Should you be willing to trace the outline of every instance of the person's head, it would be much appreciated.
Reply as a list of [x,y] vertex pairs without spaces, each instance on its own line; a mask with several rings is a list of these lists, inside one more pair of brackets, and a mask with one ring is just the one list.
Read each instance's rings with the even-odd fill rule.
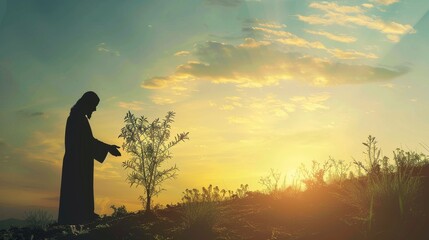
[[76,103],[73,107],[72,109],[75,109],[81,112],[89,118],[87,119],[90,119],[92,115],[93,112],[96,111],[96,108],[100,100],[96,93],[92,91],[89,91],[83,94],[83,95]]

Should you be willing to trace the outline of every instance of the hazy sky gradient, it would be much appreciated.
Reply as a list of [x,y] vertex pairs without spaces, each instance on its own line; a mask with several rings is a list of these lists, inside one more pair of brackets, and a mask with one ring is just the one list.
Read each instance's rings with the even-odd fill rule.
[[[21,217],[26,209],[42,208],[57,213],[64,143],[65,122],[71,107],[84,92],[91,90],[99,95],[101,102],[90,121],[94,135],[107,143],[122,145],[121,139],[117,138],[127,111],[153,119],[164,116],[170,110],[177,112],[174,132],[190,131],[190,141],[178,145],[169,164],[176,164],[180,170],[178,178],[164,184],[166,190],[155,201],[165,204],[180,201],[183,189],[213,185],[235,190],[242,183],[248,183],[251,190],[261,189],[258,180],[273,168],[291,175],[300,164],[332,157],[349,161],[353,158],[362,159],[362,143],[370,133],[377,137],[386,156],[397,147],[425,152],[420,143],[429,144],[428,113],[429,2],[417,0],[349,0],[339,1],[275,0],[223,0],[67,1],[3,1],[0,7],[0,218]],[[104,164],[95,163],[95,196],[97,213],[108,213],[110,204],[125,205],[131,210],[142,208],[137,199],[142,193],[141,188],[130,188],[125,181],[127,172],[120,165],[128,156],[124,154],[121,158],[108,157]]]

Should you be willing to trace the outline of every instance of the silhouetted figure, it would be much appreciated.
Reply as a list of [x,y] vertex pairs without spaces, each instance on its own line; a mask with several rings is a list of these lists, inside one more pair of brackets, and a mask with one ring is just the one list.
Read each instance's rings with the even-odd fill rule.
[[76,103],[72,108],[69,116],[67,120],[65,135],[65,154],[63,162],[58,222],[60,224],[78,224],[87,223],[99,217],[94,212],[94,205],[93,182],[94,159],[102,163],[106,157],[108,152],[115,156],[120,156],[119,147],[115,145],[110,145],[102,142],[94,138],[88,121],[95,110],[100,100],[96,94],[90,91],[85,93]]

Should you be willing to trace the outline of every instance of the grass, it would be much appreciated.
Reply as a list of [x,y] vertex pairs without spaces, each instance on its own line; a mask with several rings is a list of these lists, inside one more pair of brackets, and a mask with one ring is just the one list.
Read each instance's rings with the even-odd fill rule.
[[30,210],[25,213],[25,219],[27,226],[31,227],[32,228],[40,228],[44,229],[54,222],[52,215],[45,210],[39,209],[35,209],[37,210]]
[[216,223],[219,221],[220,215],[219,203],[228,200],[245,198],[249,195],[248,184],[241,184],[239,188],[235,191],[221,189],[217,186],[210,185],[201,189],[201,191],[197,189],[187,189],[183,192],[182,203],[182,217],[184,226],[185,237],[197,237],[207,239],[213,238],[213,229]]
[[[272,169],[266,176],[260,178],[260,184],[266,188],[259,192],[250,192],[248,184],[243,184],[234,191],[222,189],[212,185],[198,189],[185,189],[181,203],[157,210],[156,218],[127,212],[125,207],[112,207],[114,214],[101,220],[93,226],[85,226],[86,236],[92,236],[96,239],[143,239],[145,235],[149,239],[181,239],[258,240],[262,239],[331,240],[356,240],[429,239],[429,231],[426,226],[429,221],[429,174],[427,178],[420,176],[429,166],[427,155],[395,149],[391,158],[382,155],[374,137],[370,136],[364,144],[366,158],[361,161],[355,160],[351,163],[331,158],[324,162],[313,162],[308,166],[302,165],[298,174],[302,178],[294,178],[291,184],[286,185],[286,176]],[[61,236],[51,233],[47,239],[79,239],[71,234]]]
[[359,215],[354,217],[362,222],[364,235],[370,239],[376,239],[385,236],[402,236],[407,231],[404,227],[407,222],[413,221],[418,218],[416,210],[418,207],[416,201],[422,189],[422,182],[416,171],[417,167],[424,163],[420,155],[397,149],[393,157],[394,163],[390,162],[388,157],[380,158],[380,151],[377,146],[376,138],[370,136],[367,142],[363,143],[366,147],[367,160],[366,164],[355,160],[355,164],[365,172],[365,176],[357,178],[352,178],[345,187],[346,194],[344,200],[354,207],[359,210]]

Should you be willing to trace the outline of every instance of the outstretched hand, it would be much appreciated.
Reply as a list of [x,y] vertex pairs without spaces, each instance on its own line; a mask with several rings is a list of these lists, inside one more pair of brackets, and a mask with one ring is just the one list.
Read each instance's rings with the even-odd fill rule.
[[109,149],[109,153],[114,156],[121,156],[121,154],[118,149],[120,148],[119,146],[115,145],[110,145]]

